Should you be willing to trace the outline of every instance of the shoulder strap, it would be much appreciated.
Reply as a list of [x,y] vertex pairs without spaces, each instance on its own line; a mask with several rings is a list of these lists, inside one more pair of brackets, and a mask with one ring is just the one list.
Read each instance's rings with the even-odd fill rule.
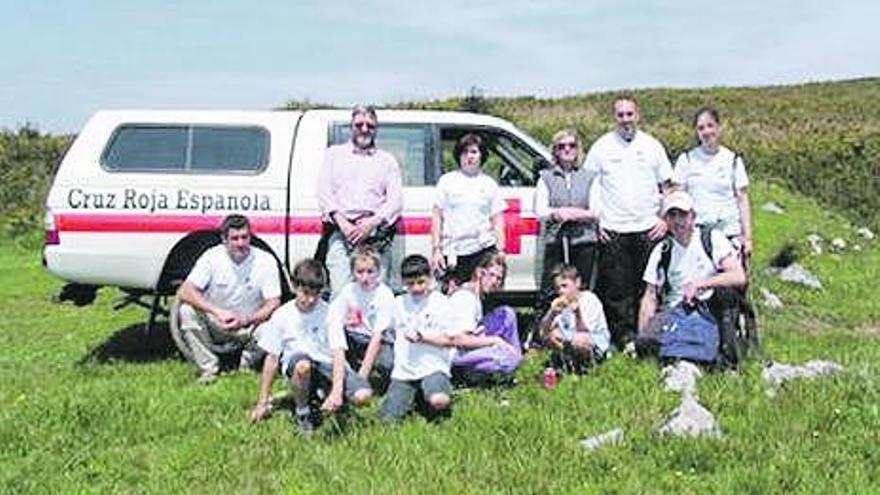
[[661,249],[661,255],[657,270],[658,278],[662,278],[663,282],[662,290],[658,296],[668,294],[671,289],[671,286],[669,281],[668,272],[669,266],[671,262],[672,240],[671,235],[667,235],[660,243]]
[[711,261],[713,258],[712,233],[713,228],[697,226],[700,232],[701,243],[705,253],[706,253]]
[[731,187],[733,191],[734,197],[737,197],[736,180],[736,166],[737,160],[742,158],[742,154],[734,150],[733,155],[734,153],[733,159],[731,165]]

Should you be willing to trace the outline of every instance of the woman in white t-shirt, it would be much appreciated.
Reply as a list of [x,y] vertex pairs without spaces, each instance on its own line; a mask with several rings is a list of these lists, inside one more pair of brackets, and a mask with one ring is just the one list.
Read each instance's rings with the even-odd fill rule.
[[696,112],[693,123],[699,145],[681,154],[676,161],[672,181],[690,194],[693,199],[698,224],[720,230],[738,247],[745,256],[751,255],[752,247],[751,214],[748,191],[749,182],[742,157],[721,144],[723,129],[718,109],[705,107]]
[[482,172],[482,166],[487,157],[487,149],[481,137],[475,134],[466,134],[455,144],[454,155],[458,158],[459,169],[444,174],[437,183],[432,220],[432,248],[431,265],[434,270],[447,271],[450,284],[453,288],[469,280],[476,266],[481,259],[497,251],[504,243],[503,216],[505,204],[496,181]]

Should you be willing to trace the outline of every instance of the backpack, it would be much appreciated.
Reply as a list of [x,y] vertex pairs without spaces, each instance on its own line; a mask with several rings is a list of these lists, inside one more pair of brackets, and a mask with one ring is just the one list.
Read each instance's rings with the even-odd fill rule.
[[668,328],[659,337],[659,356],[661,360],[676,359],[683,359],[699,363],[714,364],[718,358],[719,344],[719,329],[714,317],[704,302],[700,302],[695,306],[687,306],[683,303],[674,307],[668,317]]

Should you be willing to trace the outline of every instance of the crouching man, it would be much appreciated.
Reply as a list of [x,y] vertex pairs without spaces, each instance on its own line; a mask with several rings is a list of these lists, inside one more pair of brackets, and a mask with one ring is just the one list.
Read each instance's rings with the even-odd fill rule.
[[[200,371],[199,382],[207,384],[215,380],[220,370],[220,362],[216,351],[220,348],[230,352],[242,350],[253,341],[253,333],[256,326],[268,319],[280,303],[280,279],[275,261],[271,255],[259,249],[251,249],[251,230],[248,218],[235,214],[226,217],[220,226],[222,244],[211,248],[203,253],[176,294],[181,302],[179,310],[181,333]],[[243,352],[240,367],[250,366],[251,352]]]
[[658,312],[658,305],[662,304],[664,309],[670,309],[680,303],[693,306],[705,301],[718,323],[721,339],[721,354],[726,355],[736,334],[736,322],[731,320],[729,308],[736,307],[737,292],[730,289],[742,287],[746,281],[744,271],[734,248],[721,232],[714,230],[703,232],[695,226],[695,217],[692,198],[684,191],[675,191],[665,197],[661,211],[670,235],[655,247],[651,253],[643,277],[646,289],[640,305],[639,318],[639,334],[645,334],[651,320]]

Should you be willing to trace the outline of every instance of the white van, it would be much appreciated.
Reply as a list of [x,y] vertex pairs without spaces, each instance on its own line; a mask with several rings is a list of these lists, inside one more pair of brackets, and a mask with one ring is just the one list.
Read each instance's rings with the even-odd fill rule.
[[[142,296],[153,296],[153,318],[159,309],[159,298],[173,293],[204,249],[220,241],[216,229],[224,215],[242,213],[251,219],[257,245],[273,253],[281,267],[289,268],[299,259],[313,255],[321,233],[321,218],[316,196],[317,179],[327,146],[349,140],[350,112],[343,110],[312,110],[304,111],[102,111],[90,119],[61,162],[47,201],[44,265],[53,273],[71,282],[70,293],[92,295],[98,286],[119,286],[131,294],[132,303]],[[402,223],[393,249],[398,260],[406,253],[430,254],[430,230],[433,187],[440,175],[456,166],[451,149],[462,134],[475,131],[487,141],[489,155],[484,170],[498,181],[508,204],[505,219],[510,270],[506,286],[509,295],[525,295],[537,289],[535,261],[539,223],[533,211],[533,189],[538,169],[551,160],[548,149],[503,119],[477,114],[454,112],[379,110],[378,146],[394,154],[403,168],[404,208]]]

